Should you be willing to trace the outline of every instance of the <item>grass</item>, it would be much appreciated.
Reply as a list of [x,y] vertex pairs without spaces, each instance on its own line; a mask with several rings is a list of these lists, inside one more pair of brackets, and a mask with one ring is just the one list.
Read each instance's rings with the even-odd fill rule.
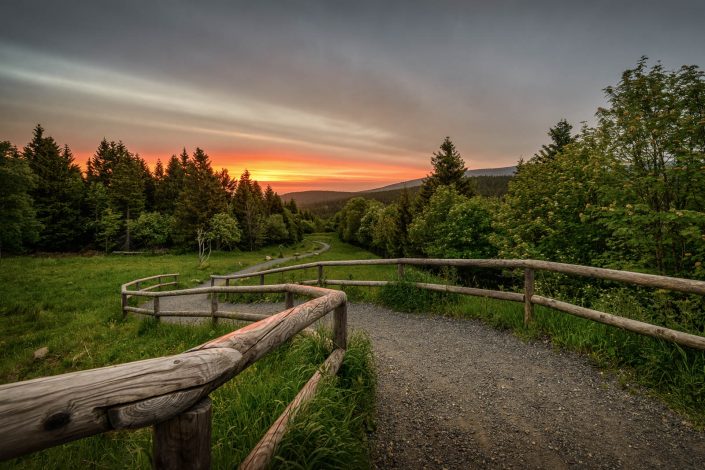
[[[263,260],[266,255],[277,257],[281,248],[275,247],[252,253],[213,253],[207,267],[198,268],[196,254],[140,256],[74,256],[5,258],[0,263],[0,345],[4,353],[0,358],[0,381],[5,383],[178,353],[234,329],[234,325],[205,323],[199,326],[182,326],[129,317],[124,320],[120,311],[119,284],[141,277],[168,272],[181,272],[181,287],[192,286],[205,281],[211,273],[228,273]],[[309,337],[296,338],[255,364],[211,395],[213,402],[213,468],[231,468],[244,457],[330,352],[331,342],[326,333],[317,339]],[[321,396],[331,398],[326,413],[301,413],[297,419],[323,429],[334,428],[337,434],[327,439],[328,455],[310,445],[319,445],[320,441],[310,440],[296,448],[304,454],[286,453],[278,457],[281,466],[307,466],[305,455],[315,455],[315,466],[336,467],[341,461],[364,462],[366,458],[365,429],[371,427],[374,379],[369,339],[359,335],[352,337],[340,375],[326,380]],[[147,468],[151,466],[151,431],[145,429],[103,434],[32,454],[3,464],[16,468],[82,468],[87,466],[105,468]],[[299,245],[284,249],[283,255],[313,250],[317,246],[308,239]],[[33,351],[46,346],[50,352],[44,359],[34,359]]]

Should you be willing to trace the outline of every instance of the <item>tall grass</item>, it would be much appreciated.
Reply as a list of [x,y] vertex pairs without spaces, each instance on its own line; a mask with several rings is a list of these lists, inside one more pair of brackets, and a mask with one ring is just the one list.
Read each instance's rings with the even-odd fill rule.
[[[181,288],[206,281],[211,273],[229,273],[263,260],[265,256],[278,253],[279,247],[252,253],[213,253],[207,268],[200,268],[194,254],[117,257],[103,256],[22,257],[3,259],[0,265],[0,347],[0,381],[4,383],[178,353],[238,327],[223,320],[216,325],[207,322],[194,326],[158,323],[151,319],[123,318],[120,310],[119,285],[140,277],[169,272],[181,272]],[[213,393],[213,467],[232,468],[243,459],[271,424],[330,353],[332,341],[327,333],[317,337],[297,337],[258,362]],[[353,335],[339,378],[325,382],[322,396],[344,396],[345,400],[333,404],[328,416],[312,414],[311,425],[335,429],[338,434],[327,441],[332,453],[351,456],[347,460],[358,462],[366,458],[364,430],[372,420],[372,412],[374,377],[369,339]],[[6,463],[13,468],[149,468],[151,464],[151,432],[147,429],[103,434],[32,454]],[[282,254],[312,250],[317,246],[307,240]],[[33,352],[40,347],[48,347],[49,353],[44,359],[34,359]],[[288,455],[280,460],[297,466],[296,456]]]

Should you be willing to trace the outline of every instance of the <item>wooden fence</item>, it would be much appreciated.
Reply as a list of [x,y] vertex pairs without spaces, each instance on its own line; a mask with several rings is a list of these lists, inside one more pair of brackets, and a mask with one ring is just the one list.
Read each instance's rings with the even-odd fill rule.
[[[208,395],[262,357],[328,313],[334,312],[334,351],[323,364],[322,373],[336,373],[342,362],[347,344],[347,300],[344,292],[310,286],[289,284],[260,286],[210,287],[159,292],[153,290],[172,283],[162,284],[161,278],[178,276],[171,274],[142,279],[122,286],[123,309],[158,316],[173,315],[184,316],[192,312],[160,312],[158,306],[160,297],[210,293],[215,300],[218,293],[285,293],[288,300],[287,309],[180,354],[15,383],[0,386],[0,459],[4,460],[81,438],[114,430],[154,426],[154,468],[208,468],[210,464],[210,422],[211,406]],[[242,464],[241,469],[266,468],[282,435],[290,415],[313,394],[322,374],[317,372]],[[155,308],[146,312],[126,304],[128,295],[155,299]],[[293,305],[294,294],[313,298],[297,306]],[[158,285],[139,290],[142,283],[156,279]],[[215,307],[215,313],[214,318],[225,317]]]
[[323,261],[278,268],[252,273],[236,275],[211,275],[211,285],[216,286],[217,281],[223,281],[228,285],[234,280],[258,276],[261,285],[265,285],[265,275],[313,268],[317,269],[317,279],[304,281],[300,284],[317,284],[321,286],[368,286],[377,287],[386,285],[393,281],[344,280],[325,279],[324,268],[338,266],[397,265],[398,278],[404,279],[404,266],[445,266],[508,269],[522,269],[524,273],[524,292],[510,292],[458,286],[413,282],[412,285],[422,289],[491,298],[524,303],[524,321],[527,325],[532,321],[534,313],[534,305],[540,305],[594,321],[610,325],[641,334],[670,341],[699,350],[705,350],[705,337],[679,331],[579,306],[551,298],[534,294],[535,272],[544,271],[622,282],[628,284],[695,294],[705,295],[705,282],[686,279],[616,270],[536,260],[462,259],[397,258],[399,259],[383,259]]

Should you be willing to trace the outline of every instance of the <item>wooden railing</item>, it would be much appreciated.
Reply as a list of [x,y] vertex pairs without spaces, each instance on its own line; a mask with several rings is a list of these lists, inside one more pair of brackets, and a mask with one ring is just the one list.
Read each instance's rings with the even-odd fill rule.
[[313,268],[317,269],[317,279],[301,281],[301,284],[317,284],[321,286],[337,285],[342,286],[384,286],[394,281],[343,280],[325,279],[324,268],[338,266],[397,265],[398,278],[404,279],[404,266],[445,266],[508,269],[522,269],[524,273],[524,292],[510,292],[458,286],[414,282],[409,283],[422,289],[491,298],[524,303],[524,322],[528,325],[532,320],[534,313],[534,305],[540,305],[594,321],[610,325],[641,334],[666,340],[700,350],[705,350],[705,337],[675,330],[575,305],[551,298],[534,294],[534,280],[536,271],[544,271],[609,280],[635,285],[702,295],[705,295],[705,282],[694,280],[608,269],[536,260],[464,259],[445,259],[400,258],[396,259],[383,259],[324,261],[277,268],[253,273],[234,275],[211,275],[211,285],[215,286],[217,281],[222,280],[229,285],[234,280],[259,276],[260,285],[265,285],[265,275]]
[[[215,299],[219,293],[285,293],[290,300],[287,309],[180,354],[15,383],[0,386],[0,459],[4,460],[81,438],[114,430],[139,428],[154,425],[154,467],[159,468],[208,468],[210,464],[210,419],[211,407],[208,395],[262,357],[328,313],[334,311],[333,341],[335,349],[323,365],[323,372],[335,374],[342,362],[347,344],[347,300],[344,292],[316,287],[290,284],[259,286],[211,287],[160,292],[144,289],[137,291],[129,290],[138,280],[122,286],[121,294],[159,299],[163,297],[196,294],[211,294]],[[311,379],[243,463],[241,468],[263,468],[267,466],[292,412],[311,396],[322,374],[318,371]],[[293,305],[294,294],[314,298],[297,306]],[[160,312],[157,306],[151,313],[161,317],[174,312]],[[136,307],[123,306],[128,311],[135,311]],[[177,312],[180,317],[191,312]]]
[[[170,274],[162,274],[134,280],[121,286],[121,302],[123,314],[126,314],[129,310],[128,300],[132,297],[137,295],[141,292],[145,292],[153,290],[161,290],[162,287],[173,286],[177,286],[179,274],[177,273]],[[174,279],[169,282],[162,282],[163,279]],[[143,287],[144,284],[148,284],[147,287]],[[156,284],[151,283],[156,280]]]

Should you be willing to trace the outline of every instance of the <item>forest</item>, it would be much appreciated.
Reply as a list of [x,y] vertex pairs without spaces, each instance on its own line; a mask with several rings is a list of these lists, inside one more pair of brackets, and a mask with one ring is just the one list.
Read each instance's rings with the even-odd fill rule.
[[450,139],[446,138],[432,158],[433,170],[415,197],[404,191],[396,202],[388,204],[365,198],[352,198],[334,218],[341,239],[363,246],[384,256],[423,256],[443,258],[531,258],[700,279],[705,279],[705,75],[697,66],[684,66],[676,70],[667,70],[659,63],[649,66],[647,58],[642,58],[634,68],[624,72],[617,85],[603,89],[609,106],[597,109],[595,126],[584,125],[576,134],[567,120],[560,120],[548,133],[550,140],[531,159],[519,162],[518,170],[503,198],[479,196],[471,181],[464,177],[465,163]]
[[254,250],[266,244],[288,244],[302,240],[303,234],[319,230],[322,221],[307,211],[300,211],[293,200],[286,203],[268,186],[263,190],[246,169],[239,179],[232,178],[226,169],[215,171],[207,154],[198,147],[190,156],[185,148],[180,155],[172,155],[165,167],[159,159],[152,172],[140,156],[129,151],[122,142],[102,140],[83,173],[66,144],[62,148],[37,124],[31,141],[20,151],[8,141],[0,141],[0,226],[0,248],[3,253],[84,251],[89,250],[154,250],[166,248],[193,249],[198,245],[224,249]]

